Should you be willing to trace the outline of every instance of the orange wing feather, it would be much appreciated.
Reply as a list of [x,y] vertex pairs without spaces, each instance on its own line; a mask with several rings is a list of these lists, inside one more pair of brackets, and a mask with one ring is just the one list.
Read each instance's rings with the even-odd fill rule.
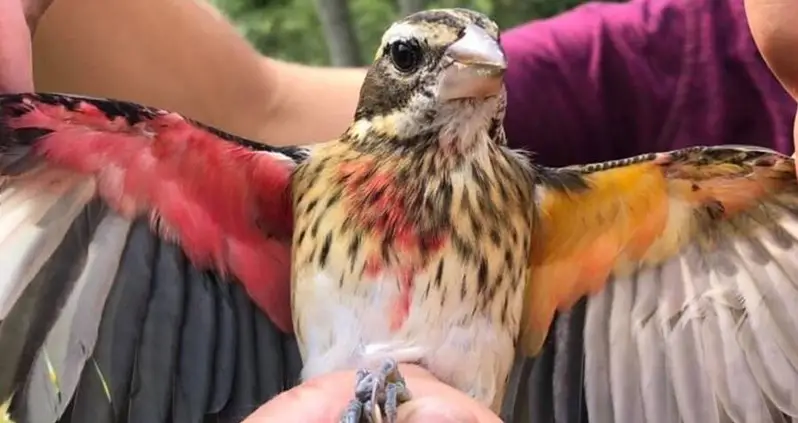
[[683,247],[717,223],[753,208],[780,193],[796,191],[795,169],[792,159],[772,151],[750,147],[702,147],[648,155],[615,162],[571,168],[580,171],[588,189],[578,192],[543,185],[538,187],[541,224],[535,237],[534,252],[530,259],[531,275],[527,284],[522,342],[528,354],[535,355],[542,345],[556,310],[566,310],[582,297],[600,292],[612,275],[627,274],[643,266],[657,264],[679,253]]

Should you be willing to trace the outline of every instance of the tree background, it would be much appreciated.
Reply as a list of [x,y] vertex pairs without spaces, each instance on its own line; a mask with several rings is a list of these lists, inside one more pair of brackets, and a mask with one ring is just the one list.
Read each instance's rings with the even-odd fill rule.
[[269,56],[289,61],[316,65],[357,66],[369,63],[384,31],[390,23],[405,15],[422,9],[444,7],[465,7],[488,14],[504,29],[535,19],[548,17],[576,6],[586,0],[211,0],[219,9],[235,22],[242,33],[258,50]]

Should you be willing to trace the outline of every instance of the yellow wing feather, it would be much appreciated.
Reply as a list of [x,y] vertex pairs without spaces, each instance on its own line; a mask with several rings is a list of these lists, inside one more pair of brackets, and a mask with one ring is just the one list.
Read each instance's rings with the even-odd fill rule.
[[531,271],[526,291],[522,344],[529,355],[535,355],[542,345],[556,310],[567,310],[580,298],[600,291],[611,276],[626,275],[642,267],[657,264],[679,253],[685,246],[718,222],[752,210],[759,204],[786,190],[795,195],[796,182],[793,161],[789,158],[768,150],[726,147],[722,148],[695,148],[628,160],[615,164],[584,166],[582,176],[588,188],[579,192],[543,186],[539,187],[539,205],[541,222],[530,262]]

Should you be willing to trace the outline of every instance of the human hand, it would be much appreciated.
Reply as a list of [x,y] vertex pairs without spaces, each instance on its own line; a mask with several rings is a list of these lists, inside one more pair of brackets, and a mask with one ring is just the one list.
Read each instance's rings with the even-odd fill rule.
[[53,0],[1,0],[0,5],[0,93],[33,91],[33,81],[31,43],[32,35],[40,18]]
[[[295,388],[281,394],[262,406],[242,423],[261,423],[301,421],[311,423],[337,423],[341,413],[352,398],[355,378],[354,371],[342,371],[312,379]],[[459,391],[439,381],[427,371],[417,366],[401,365],[400,369],[413,395],[413,399],[399,407],[399,423],[427,422],[432,423],[498,423],[502,421],[489,410]]]
[[[776,77],[791,95],[798,101],[798,25],[794,24],[798,16],[798,3],[794,0],[745,0],[745,8],[749,26],[755,42],[765,61],[771,69]],[[798,151],[798,114],[795,121],[793,134],[796,149],[793,151]]]

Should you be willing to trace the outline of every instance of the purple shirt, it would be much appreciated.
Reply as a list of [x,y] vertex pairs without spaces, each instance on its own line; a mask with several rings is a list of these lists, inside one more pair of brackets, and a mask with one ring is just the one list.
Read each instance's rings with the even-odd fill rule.
[[792,122],[797,106],[770,72],[756,49],[747,25],[742,0],[634,0],[627,3],[590,3],[556,17],[523,25],[501,35],[509,61],[506,127],[512,145],[537,152],[539,162],[552,166],[608,160],[653,151],[662,151],[694,145],[747,144],[766,146],[785,153],[792,153]]

